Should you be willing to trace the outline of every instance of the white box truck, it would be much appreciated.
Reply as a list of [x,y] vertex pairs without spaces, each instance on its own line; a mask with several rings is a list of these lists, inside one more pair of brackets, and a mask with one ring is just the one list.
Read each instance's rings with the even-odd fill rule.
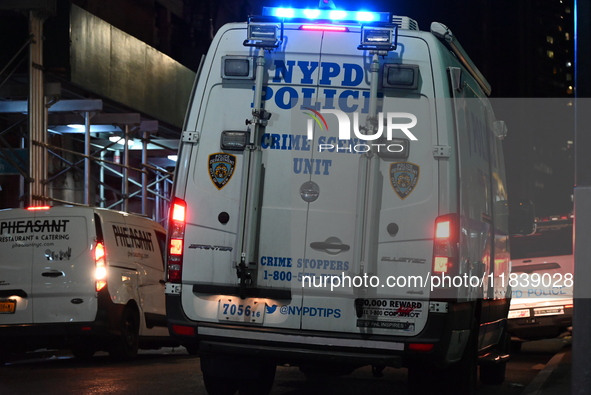
[[502,382],[507,358],[506,323],[510,293],[505,282],[509,272],[507,201],[501,140],[507,132],[503,122],[496,120],[487,97],[491,88],[447,27],[433,22],[430,32],[419,31],[415,20],[380,13],[264,7],[263,16],[251,18],[248,23],[234,23],[221,27],[200,67],[180,145],[168,232],[166,297],[169,330],[185,346],[199,349],[205,386],[210,394],[269,393],[277,364],[289,364],[307,371],[347,371],[363,365],[408,367],[411,387],[419,392],[474,392],[479,360],[483,382]]
[[164,262],[165,230],[160,224],[145,217],[100,208],[57,206],[0,210],[0,339],[0,355],[7,359],[10,354],[45,348],[71,349],[76,357],[91,357],[96,351],[103,350],[120,359],[130,359],[136,356],[139,348],[154,348],[179,344],[169,336],[166,319],[164,287]]

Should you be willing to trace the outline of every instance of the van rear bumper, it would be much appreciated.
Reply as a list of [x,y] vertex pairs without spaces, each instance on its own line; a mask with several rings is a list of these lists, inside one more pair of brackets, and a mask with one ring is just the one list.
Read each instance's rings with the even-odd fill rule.
[[0,352],[14,352],[29,351],[42,348],[66,349],[81,344],[93,344],[98,349],[105,349],[115,336],[120,335],[120,318],[125,305],[116,304],[112,302],[108,292],[106,289],[98,293],[98,308],[94,321],[76,322],[36,323],[0,325]]
[[[450,363],[448,352],[451,343],[456,340],[452,334],[470,329],[473,308],[469,303],[455,305],[454,310],[447,313],[431,313],[426,326],[420,334],[415,337],[375,335],[261,327],[239,324],[193,321],[188,318],[182,308],[180,295],[166,294],[169,331],[183,346],[194,349],[198,349],[200,354],[204,354],[258,357],[273,360],[278,364],[288,363],[294,365],[332,361],[362,366],[367,364],[400,367],[425,361],[443,365]],[[420,351],[421,347],[412,348],[410,345],[433,345],[425,351]]]
[[543,316],[538,316],[523,318],[508,319],[508,331],[511,336],[526,340],[533,340],[557,337],[566,331],[568,327],[572,326],[572,308],[564,308],[564,314]]
[[342,364],[365,365],[369,364],[402,367],[403,363],[402,353],[406,347],[403,342],[366,340],[356,336],[344,337],[333,337],[313,332],[305,332],[297,334],[286,331],[254,331],[248,328],[225,327],[220,325],[209,325],[202,323],[198,328],[200,353],[207,353],[231,355],[245,355],[274,361],[278,364],[288,363],[297,365],[311,362],[320,363],[328,362]]

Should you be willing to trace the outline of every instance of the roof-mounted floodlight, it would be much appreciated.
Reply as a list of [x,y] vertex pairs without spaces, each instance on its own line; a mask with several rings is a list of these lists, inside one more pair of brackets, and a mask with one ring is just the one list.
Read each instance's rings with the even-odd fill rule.
[[247,32],[247,38],[242,45],[267,49],[276,48],[281,44],[283,35],[283,22],[280,27],[275,23],[268,23],[250,22],[249,20]]
[[396,24],[391,26],[384,27],[370,26],[362,26],[361,35],[361,40],[358,49],[363,50],[390,51],[396,49],[397,43],[397,28]]

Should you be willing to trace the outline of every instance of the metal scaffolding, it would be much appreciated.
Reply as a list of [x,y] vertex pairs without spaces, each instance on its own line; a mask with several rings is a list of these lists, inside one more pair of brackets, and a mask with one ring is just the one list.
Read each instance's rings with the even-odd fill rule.
[[103,101],[98,99],[68,100],[62,98],[60,84],[45,84],[44,80],[42,44],[44,13],[33,10],[28,10],[30,36],[6,66],[0,68],[0,87],[5,89],[28,47],[28,87],[27,100],[0,100],[0,112],[7,122],[4,130],[0,130],[0,161],[10,167],[12,172],[4,172],[2,177],[19,177],[19,191],[11,190],[18,197],[12,207],[48,204],[64,204],[96,206],[142,214],[160,222],[166,221],[174,164],[166,155],[177,153],[178,139],[158,138],[159,122],[155,120],[146,120],[136,113],[103,113]]

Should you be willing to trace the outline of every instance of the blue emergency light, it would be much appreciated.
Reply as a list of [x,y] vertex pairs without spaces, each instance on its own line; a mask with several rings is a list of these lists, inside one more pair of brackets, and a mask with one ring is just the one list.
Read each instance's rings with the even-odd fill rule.
[[386,12],[356,11],[352,11],[328,9],[305,9],[276,7],[263,7],[263,16],[292,19],[317,20],[339,22],[350,21],[362,23],[380,22],[385,23],[389,23],[390,14]]

